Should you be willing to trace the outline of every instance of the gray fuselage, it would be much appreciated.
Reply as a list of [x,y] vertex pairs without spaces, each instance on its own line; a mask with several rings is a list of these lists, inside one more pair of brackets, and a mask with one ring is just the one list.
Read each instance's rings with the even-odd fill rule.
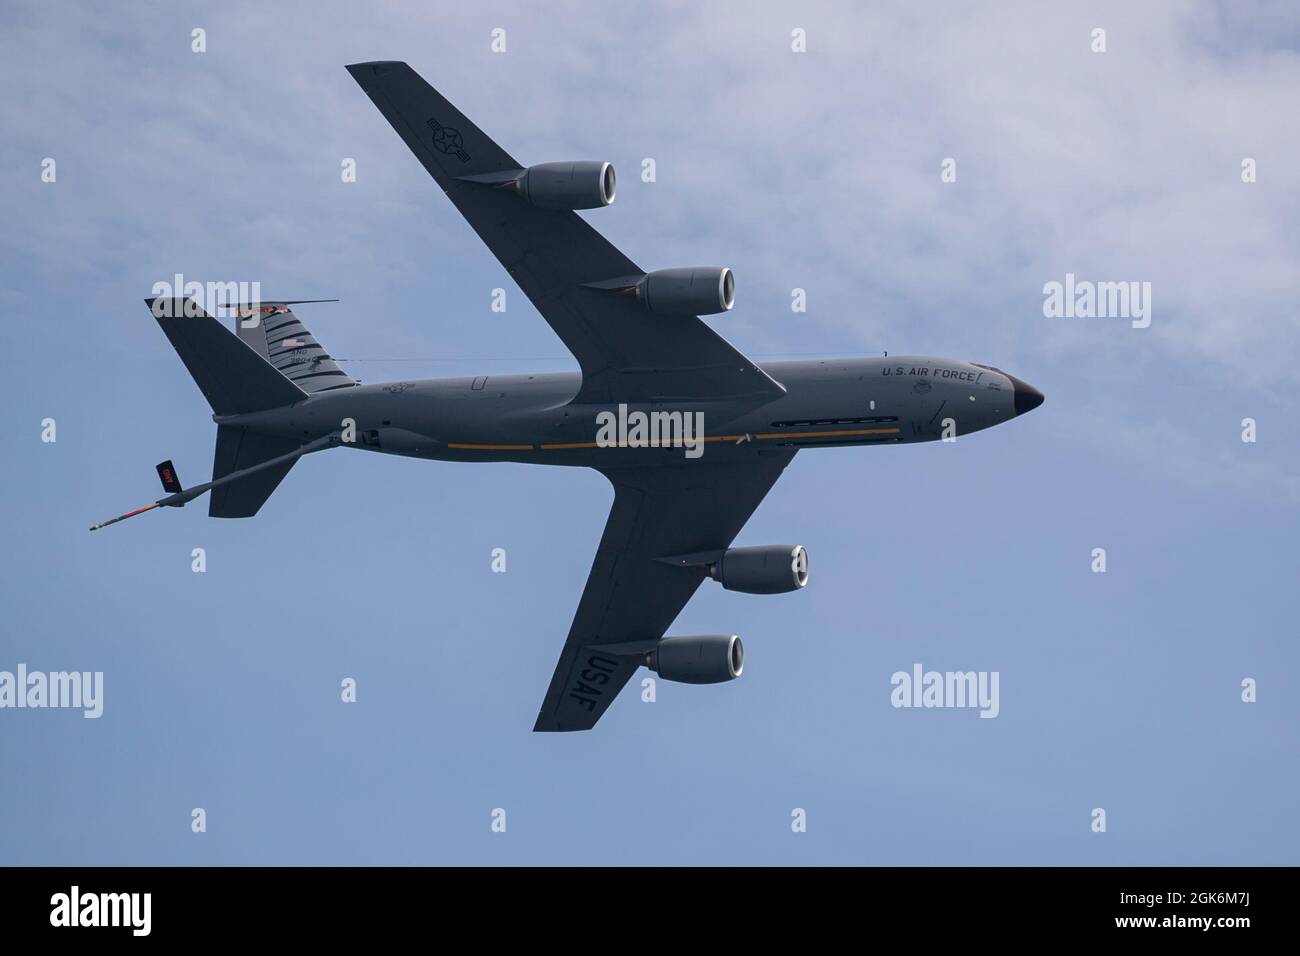
[[787,389],[785,395],[757,406],[751,401],[666,402],[623,406],[623,419],[659,412],[663,438],[651,447],[635,447],[636,440],[613,446],[599,426],[620,413],[619,403],[571,404],[581,385],[580,373],[519,374],[392,382],[326,391],[287,407],[245,415],[213,416],[216,421],[288,438],[311,440],[344,430],[356,448],[435,460],[522,462],[561,465],[612,467],[689,461],[682,443],[670,441],[667,414],[702,423],[702,460],[722,460],[768,448],[804,448],[928,441],[980,431],[1038,406],[1043,397],[1035,388],[993,367],[953,359],[901,356],[772,363],[763,370]]

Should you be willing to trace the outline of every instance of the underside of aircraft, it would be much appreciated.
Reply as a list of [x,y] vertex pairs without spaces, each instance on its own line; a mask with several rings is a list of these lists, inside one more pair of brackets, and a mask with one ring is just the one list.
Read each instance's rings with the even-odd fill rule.
[[732,547],[741,529],[800,449],[952,439],[1011,419],[1042,404],[1042,392],[993,366],[953,359],[912,356],[755,364],[698,318],[730,311],[735,303],[736,276],[723,266],[642,270],[574,212],[611,205],[618,185],[610,163],[581,161],[525,166],[516,161],[403,62],[372,62],[349,66],[348,71],[578,361],[581,372],[359,384],[329,355],[284,300],[229,303],[234,332],[188,296],[154,296],[145,301],[209,403],[218,426],[212,480],[186,490],[169,460],[156,466],[167,496],[96,528],[160,507],[178,507],[210,491],[209,515],[248,518],[258,511],[301,456],[337,447],[422,458],[474,462],[515,461],[596,468],[613,484],[615,498],[572,624],[534,726],[537,731],[590,730],[641,665],[674,682],[713,683],[735,680],[743,673],[744,649],[737,635],[665,636],[700,584],[711,579],[730,590],[756,594],[797,592],[808,583],[808,552],[797,544]]

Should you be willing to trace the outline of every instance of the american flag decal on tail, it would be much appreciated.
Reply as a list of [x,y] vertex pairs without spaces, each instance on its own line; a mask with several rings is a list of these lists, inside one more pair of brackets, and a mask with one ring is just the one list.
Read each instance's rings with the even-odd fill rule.
[[360,384],[344,372],[284,302],[263,302],[256,308],[235,308],[236,332],[239,338],[262,355],[286,377],[308,394],[356,386]]

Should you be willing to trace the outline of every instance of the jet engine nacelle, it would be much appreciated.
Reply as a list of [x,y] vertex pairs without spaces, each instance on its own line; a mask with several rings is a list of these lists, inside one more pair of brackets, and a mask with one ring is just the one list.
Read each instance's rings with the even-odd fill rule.
[[547,209],[572,210],[598,208],[611,204],[615,197],[616,179],[613,166],[607,162],[580,161],[541,164],[527,168],[515,182],[515,187],[525,200],[534,206]]
[[743,670],[744,646],[737,635],[707,635],[663,638],[646,657],[647,666],[665,680],[694,684],[711,684],[732,680],[740,676]]
[[785,593],[803,588],[808,582],[808,557],[806,549],[801,545],[771,545],[765,546],[727,549],[707,570],[727,590],[758,594]]
[[735,288],[734,273],[727,267],[692,267],[661,270],[646,274],[636,285],[637,300],[649,311],[656,314],[697,316],[720,313],[730,310],[734,304]]

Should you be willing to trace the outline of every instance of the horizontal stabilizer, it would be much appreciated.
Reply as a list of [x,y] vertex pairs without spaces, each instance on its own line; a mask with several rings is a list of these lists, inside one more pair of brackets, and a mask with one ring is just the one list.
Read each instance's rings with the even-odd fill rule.
[[286,378],[266,359],[225,328],[219,320],[209,315],[195,301],[182,299],[148,298],[146,303],[215,413],[222,415],[252,413],[292,404],[307,399],[306,393]]
[[[219,431],[215,470],[232,461],[248,464],[205,483],[169,495],[150,504],[92,526],[89,530],[94,531],[146,512],[164,507],[182,507],[188,502],[210,491],[215,492],[229,485],[255,480],[262,472],[272,472],[277,476],[268,485],[247,486],[262,489],[252,493],[241,493],[241,497],[223,506],[228,513],[215,515],[222,517],[240,517],[253,515],[296,460],[303,455],[335,446],[342,441],[338,432],[303,444],[286,440],[283,446],[291,446],[283,454],[264,458],[269,446],[257,440],[268,436],[255,436],[252,442],[245,446],[243,430],[221,427]],[[233,513],[242,508],[247,509],[255,501],[246,514]],[[227,431],[224,451],[221,431]],[[171,462],[165,462],[157,466],[160,472]]]
[[[233,472],[244,470],[294,452],[302,445],[299,441],[264,435],[231,426],[219,426],[213,465],[213,481],[218,480]],[[230,483],[213,488],[209,502],[210,517],[235,518],[254,516],[296,462],[297,458],[290,458],[282,463],[262,469]]]

